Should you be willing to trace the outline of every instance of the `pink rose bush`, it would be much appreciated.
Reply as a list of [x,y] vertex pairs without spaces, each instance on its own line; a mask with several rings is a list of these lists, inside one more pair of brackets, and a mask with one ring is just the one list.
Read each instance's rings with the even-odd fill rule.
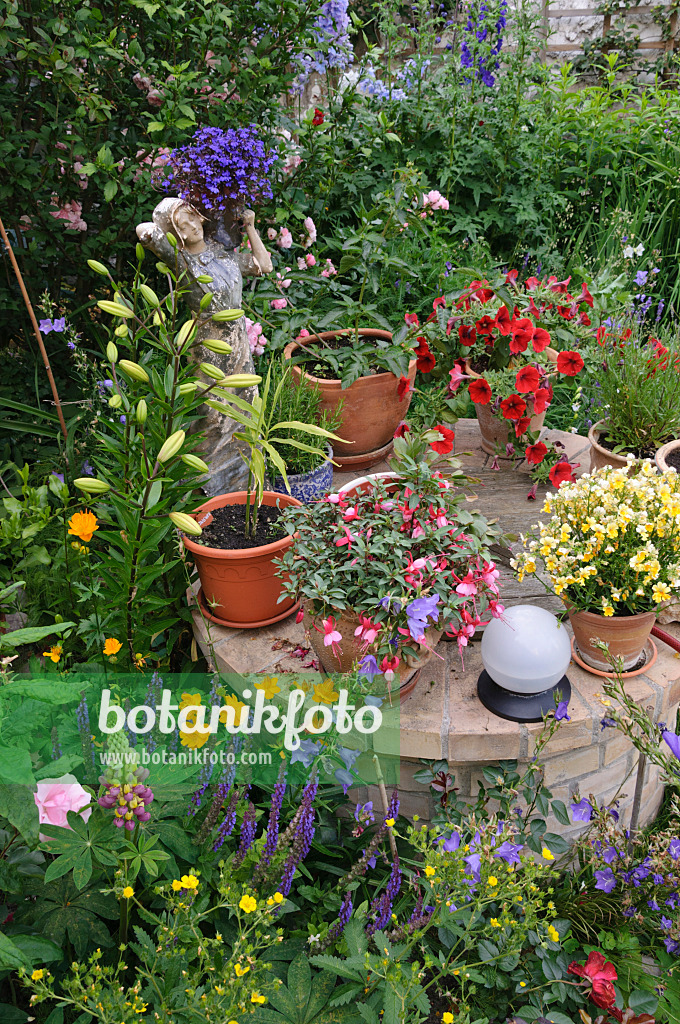
[[[75,200],[63,203],[56,211],[51,211],[51,217],[65,221],[68,229],[84,232],[87,231],[87,224],[82,217],[82,204]],[[54,195],[53,200],[56,206],[61,201]]]
[[[68,774],[56,779],[45,779],[38,782],[34,798],[38,811],[40,824],[49,824],[70,829],[67,818],[67,812],[72,811],[81,812],[82,821],[87,822],[92,812],[91,801],[91,794],[84,789],[73,775]],[[40,840],[44,842],[49,841],[50,837],[41,833]]]
[[423,206],[429,211],[439,210],[449,211],[449,201],[437,190],[432,190],[422,196]]

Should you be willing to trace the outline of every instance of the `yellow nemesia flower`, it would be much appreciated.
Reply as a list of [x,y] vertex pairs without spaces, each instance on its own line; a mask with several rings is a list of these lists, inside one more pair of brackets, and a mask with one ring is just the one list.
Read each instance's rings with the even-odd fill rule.
[[68,534],[78,537],[81,541],[86,542],[91,541],[93,534],[98,528],[97,519],[95,515],[89,511],[75,513],[68,522],[69,527]]
[[278,677],[272,677],[266,676],[259,682],[255,682],[255,689],[264,691],[265,698],[270,701],[277,693],[281,692],[281,688],[278,685]]
[[115,656],[122,648],[122,643],[114,638],[106,638],[103,650],[104,656]]
[[313,691],[313,695],[316,702],[331,705],[335,703],[339,698],[339,694],[335,690],[333,680],[327,679],[322,683],[314,685]]
[[43,652],[42,656],[50,659],[53,663],[58,663],[60,659],[63,652],[63,648],[61,644],[58,644],[52,647],[51,647],[49,651]]
[[134,889],[130,886],[126,886],[123,891],[123,897],[128,900],[134,896]]
[[246,894],[247,895],[243,895],[239,903],[239,908],[243,910],[247,914],[257,910],[257,900],[251,896]]

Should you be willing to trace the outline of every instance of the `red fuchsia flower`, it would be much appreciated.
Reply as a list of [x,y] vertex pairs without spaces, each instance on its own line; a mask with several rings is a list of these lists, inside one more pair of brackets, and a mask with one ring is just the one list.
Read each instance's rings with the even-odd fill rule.
[[529,365],[521,368],[516,375],[516,390],[521,393],[535,392],[539,388],[540,380],[540,375],[538,369],[534,366]]
[[400,661],[399,657],[395,656],[390,659],[385,655],[380,665],[380,669],[389,685],[393,680]]
[[496,321],[495,325],[497,329],[502,336],[508,336],[511,332],[511,321],[509,313],[506,306],[502,305],[498,311],[496,317]]
[[592,1002],[597,1006],[604,1009],[609,1009],[614,1006],[616,998],[616,992],[612,983],[619,978],[613,964],[605,959],[604,955],[598,951],[591,951],[584,965],[574,961],[569,964],[568,973],[578,976],[590,982],[591,988],[588,994]]
[[303,608],[301,607],[300,607],[296,615],[296,620],[295,618],[296,623],[300,623],[303,622],[305,613]]
[[438,431],[441,439],[430,442],[430,447],[439,454],[444,455],[449,453],[453,450],[454,444],[455,432],[452,430],[442,425],[437,425],[434,429]]
[[533,408],[534,414],[541,414],[547,409],[550,404],[552,397],[552,389],[548,390],[548,387],[543,386],[536,391],[533,397]]
[[400,437],[404,437],[406,433],[410,432],[410,427],[407,422],[402,420],[398,425],[394,433],[393,437],[396,438]]
[[[342,639],[342,636],[336,627],[336,622],[332,616],[327,619],[322,620],[324,631],[324,646],[330,646],[336,658],[340,661],[340,650],[338,645]],[[318,632],[322,632],[316,626]]]
[[529,318],[520,318],[518,319],[513,319],[511,323],[511,339],[509,344],[510,350],[513,354],[518,354],[524,352],[532,341],[535,331],[535,327]]
[[500,618],[503,614],[505,610],[505,606],[501,603],[493,599],[489,599],[489,610],[493,618]]
[[382,626],[375,623],[367,616],[360,614],[360,624],[354,632],[355,636],[359,637],[362,643],[362,653],[366,650],[368,646],[374,642]]
[[523,435],[529,428],[531,424],[531,417],[525,416],[517,420],[515,424],[515,434],[516,438],[521,438]]
[[500,402],[501,413],[504,418],[512,420],[519,420],[525,414],[527,407],[526,402],[517,394],[512,394],[507,398]]
[[592,310],[594,300],[590,293],[586,281],[582,282],[580,302],[585,302]]
[[423,373],[428,373],[432,371],[436,364],[436,359],[430,349],[427,341],[425,337],[420,336],[417,340],[418,344],[414,351],[417,358],[417,370]]
[[558,489],[564,482],[575,482],[572,465],[565,461],[562,461],[555,464],[549,472],[549,478],[551,483]]
[[473,403],[483,405],[489,404],[492,397],[492,393],[491,388],[487,381],[483,378],[472,380],[468,388],[468,392]]
[[419,320],[417,314],[413,313],[408,313],[404,315],[404,319],[406,323],[412,326],[419,326]]
[[550,345],[551,339],[550,334],[542,328],[535,328],[532,340],[532,346],[535,352],[539,353],[545,350]]
[[316,126],[320,126],[324,121],[325,116],[323,111],[315,107],[314,116],[312,120],[312,125]]
[[557,360],[557,371],[565,375],[572,376],[576,375],[584,368],[584,361],[578,352],[572,351],[566,351],[559,353]]
[[[461,325],[458,330],[460,344],[466,346],[471,346],[475,343],[477,336],[475,328],[467,325]],[[447,334],[451,334],[449,328],[447,323]],[[452,324],[451,320],[448,324]]]
[[397,390],[399,401],[402,401],[407,395],[411,393],[413,389],[409,380],[407,377],[401,376],[398,383]]
[[479,335],[491,335],[495,329],[496,323],[495,318],[493,318],[488,315],[485,315],[476,322],[476,330]]
[[349,522],[360,519],[360,515],[357,511],[355,506],[350,506],[342,512],[342,518],[344,522]]
[[344,535],[337,539],[335,543],[336,547],[347,545],[348,549],[348,554],[351,550],[352,542],[358,539],[356,535],[350,532],[347,526],[343,526]]
[[541,463],[547,454],[547,446],[542,442],[538,442],[538,443],[527,446],[525,453],[525,457],[528,463],[532,465],[537,465]]
[[459,359],[454,364],[453,368],[449,371],[450,379],[448,387],[448,392],[453,395],[457,390],[462,380],[469,379],[469,376],[463,372],[464,367]]

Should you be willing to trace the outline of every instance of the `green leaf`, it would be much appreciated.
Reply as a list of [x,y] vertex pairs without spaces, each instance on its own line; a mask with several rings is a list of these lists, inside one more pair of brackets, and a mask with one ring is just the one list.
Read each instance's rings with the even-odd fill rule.
[[652,992],[637,989],[631,992],[628,1002],[630,1007],[635,1010],[637,1016],[643,1013],[654,1015],[659,1001],[657,996]]
[[21,967],[30,970],[32,965],[29,959],[15,943],[0,931],[0,969],[4,969],[8,968],[15,970]]
[[50,626],[27,627],[4,634],[0,634],[0,649],[4,646],[15,648],[22,645],[36,643],[53,634],[59,635],[67,630],[75,627],[75,623],[70,621],[63,623],[56,623]]
[[22,748],[0,745],[0,786],[15,786],[20,785],[33,786],[35,781],[33,774],[30,755],[28,751]]
[[117,181],[110,179],[112,180],[107,181],[104,188],[104,197],[106,202],[110,202],[114,198],[118,191],[119,187]]
[[563,801],[555,799],[552,802],[552,810],[554,815],[560,823],[566,826],[571,825],[571,821],[566,806]]
[[41,935],[18,934],[13,937],[12,941],[30,961],[32,965],[61,961],[64,956],[62,949],[49,939]]

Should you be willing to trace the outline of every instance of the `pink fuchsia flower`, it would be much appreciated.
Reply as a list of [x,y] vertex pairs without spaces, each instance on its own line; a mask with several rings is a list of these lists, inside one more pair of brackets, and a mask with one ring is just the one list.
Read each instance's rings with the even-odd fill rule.
[[[338,646],[342,639],[342,634],[338,631],[335,620],[332,616],[322,621],[324,634],[324,647],[330,646],[336,658],[340,661],[340,650]],[[322,632],[316,626],[317,632]]]
[[281,249],[290,249],[293,243],[292,235],[289,229],[282,226],[277,237],[277,243]]
[[351,546],[353,541],[357,540],[357,536],[349,531],[348,526],[343,526],[344,536],[342,536],[335,542],[335,546],[339,547],[342,546],[347,545],[349,553],[351,550]]
[[498,588],[497,581],[500,575],[499,571],[497,570],[495,562],[491,561],[492,562],[484,562],[482,569],[479,573],[479,577],[493,592],[498,593]]
[[374,642],[382,626],[374,622],[367,616],[360,614],[360,625],[354,630],[354,635],[360,638],[362,645],[362,654],[366,650],[368,646]]
[[478,590],[477,581],[471,572],[469,571],[465,577],[461,579],[455,589],[457,593],[466,596],[473,596],[477,594]]
[[380,665],[380,669],[389,685],[393,680],[400,661],[399,657],[395,656],[391,659],[385,656]]
[[[92,797],[78,782],[75,776],[67,774],[57,779],[45,779],[38,782],[34,798],[38,811],[40,824],[50,824],[70,829],[67,818],[68,811],[82,812],[81,816],[86,823],[92,812],[91,801]],[[40,833],[40,840],[44,842],[49,841],[51,837]]]
[[330,259],[326,259],[326,264],[325,268],[321,272],[321,276],[328,278],[332,277],[337,275],[337,270],[334,265]]
[[281,310],[287,307],[288,303],[285,298],[280,298],[271,301],[271,307],[277,310]]
[[448,385],[448,392],[453,395],[457,390],[461,382],[466,379],[469,379],[469,375],[462,372],[463,367],[457,361],[449,372],[450,374],[450,381]]
[[312,218],[309,216],[303,220],[303,225],[307,234],[302,243],[304,248],[309,248],[317,239],[317,230],[314,222]]
[[299,153],[291,152],[286,156],[283,168],[283,173],[289,174],[299,166],[301,165],[302,159]]

